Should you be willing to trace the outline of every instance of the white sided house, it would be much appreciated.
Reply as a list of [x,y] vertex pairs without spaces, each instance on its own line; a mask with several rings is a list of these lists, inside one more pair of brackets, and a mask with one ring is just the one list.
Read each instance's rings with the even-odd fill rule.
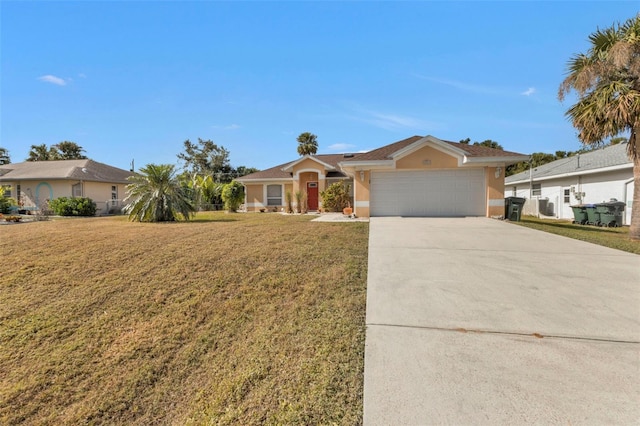
[[19,202],[20,210],[31,211],[38,211],[47,201],[61,197],[84,197],[91,198],[95,203],[99,214],[109,213],[120,209],[122,205],[121,200],[126,197],[127,178],[135,173],[88,159],[66,160],[11,163],[0,166],[0,185],[4,187],[8,196],[12,197]]
[[527,171],[505,178],[505,197],[514,196],[527,199],[522,213],[543,217],[552,217],[571,220],[573,216],[572,205],[601,203],[614,199],[625,203],[626,207],[623,216],[623,224],[628,225],[630,221],[634,187],[633,178],[633,163],[627,155],[627,143],[620,143],[551,162]]

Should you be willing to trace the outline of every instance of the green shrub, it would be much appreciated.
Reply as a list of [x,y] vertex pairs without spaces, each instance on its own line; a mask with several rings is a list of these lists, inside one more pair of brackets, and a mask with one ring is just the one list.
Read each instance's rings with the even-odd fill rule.
[[337,182],[332,184],[324,191],[320,193],[324,209],[328,211],[340,212],[346,207],[350,207],[349,185],[342,182]]
[[13,198],[0,196],[0,213],[5,214],[6,214],[10,213],[11,209],[11,207],[18,205],[17,204]]
[[59,197],[49,202],[50,207],[56,215],[65,216],[94,216],[96,213],[96,205],[92,199],[83,197]]
[[244,200],[244,189],[243,185],[236,181],[231,182],[223,186],[221,194],[222,199],[225,205],[225,209],[230,212],[235,212],[237,210]]

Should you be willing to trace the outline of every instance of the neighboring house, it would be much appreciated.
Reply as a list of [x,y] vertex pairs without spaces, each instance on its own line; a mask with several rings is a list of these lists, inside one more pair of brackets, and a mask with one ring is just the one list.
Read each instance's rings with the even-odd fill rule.
[[515,196],[528,199],[523,210],[523,214],[529,214],[567,219],[573,219],[572,205],[597,203],[614,199],[624,202],[626,206],[623,223],[630,224],[633,195],[633,164],[627,154],[627,143],[621,143],[570,157],[557,160],[518,174],[505,178],[505,196]]
[[92,199],[96,204],[98,212],[107,212],[121,208],[121,201],[126,195],[127,178],[135,173],[87,159],[77,160],[43,161],[15,163],[0,165],[0,185],[9,187],[10,196],[18,200],[21,210],[38,210],[46,201],[61,197],[87,197]]
[[245,187],[245,206],[248,211],[284,208],[286,193],[300,191],[306,194],[309,212],[321,209],[320,193],[332,183],[341,180],[349,183],[352,190],[354,213],[359,216],[502,216],[504,212],[504,170],[507,165],[528,160],[526,155],[479,146],[444,141],[431,136],[414,136],[369,152],[356,154],[312,155],[304,156],[295,161],[270,168],[238,179]]

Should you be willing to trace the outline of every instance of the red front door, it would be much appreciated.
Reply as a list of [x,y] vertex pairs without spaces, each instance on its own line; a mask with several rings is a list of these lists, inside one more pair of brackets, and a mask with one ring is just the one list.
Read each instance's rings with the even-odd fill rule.
[[318,210],[318,182],[307,182],[307,205],[309,211],[314,211]]

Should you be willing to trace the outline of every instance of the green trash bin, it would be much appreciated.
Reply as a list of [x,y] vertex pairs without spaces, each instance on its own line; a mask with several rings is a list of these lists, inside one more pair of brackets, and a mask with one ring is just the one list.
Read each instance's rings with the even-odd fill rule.
[[588,221],[587,211],[585,206],[581,205],[577,205],[575,206],[571,206],[574,216],[574,223],[575,223],[583,225],[587,223]]
[[614,227],[618,227],[622,226],[622,215],[625,207],[625,203],[615,200],[613,201],[596,204],[596,210],[600,215],[600,224],[603,226]]
[[596,226],[600,226],[600,212],[596,210],[596,205],[594,204],[588,204],[583,206],[585,207],[587,214],[587,224],[593,225]]
[[524,203],[526,202],[525,198],[517,197],[506,197],[505,200],[505,219],[512,221],[521,221],[521,215]]

